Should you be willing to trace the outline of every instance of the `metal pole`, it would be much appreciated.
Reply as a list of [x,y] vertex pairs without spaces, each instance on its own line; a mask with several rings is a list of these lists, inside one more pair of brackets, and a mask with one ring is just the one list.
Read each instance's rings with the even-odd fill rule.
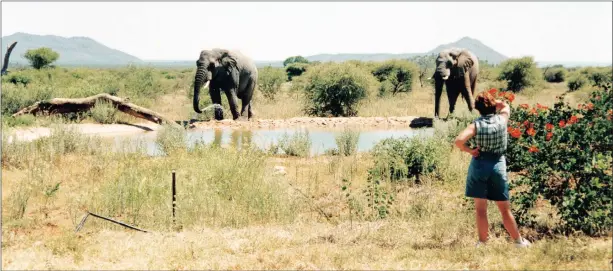
[[172,211],[173,225],[175,222],[175,217],[176,199],[176,174],[174,169],[172,172]]

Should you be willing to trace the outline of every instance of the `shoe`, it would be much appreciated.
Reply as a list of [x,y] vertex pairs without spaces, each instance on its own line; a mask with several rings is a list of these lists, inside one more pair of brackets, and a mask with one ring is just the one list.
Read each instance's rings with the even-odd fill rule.
[[516,240],[515,242],[515,246],[518,248],[525,248],[531,246],[531,243],[527,240],[524,238],[520,238],[520,240]]
[[476,245],[474,245],[478,248],[483,247],[487,244],[485,242],[477,241]]

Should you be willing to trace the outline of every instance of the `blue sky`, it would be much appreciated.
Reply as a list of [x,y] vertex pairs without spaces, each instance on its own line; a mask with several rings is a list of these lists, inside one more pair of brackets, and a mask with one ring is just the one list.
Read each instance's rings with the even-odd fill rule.
[[62,3],[2,2],[2,36],[20,32],[44,35],[50,34],[67,37],[76,36],[90,37],[112,48],[120,50],[146,60],[195,60],[201,49],[217,47],[239,50],[257,60],[281,60],[292,55],[310,55],[322,53],[404,53],[425,52],[441,44],[455,41],[465,36],[474,37],[508,57],[534,56],[536,61],[565,61],[612,62],[612,2],[509,3],[389,2],[324,3],[320,2],[252,3],[163,2],[139,3]]

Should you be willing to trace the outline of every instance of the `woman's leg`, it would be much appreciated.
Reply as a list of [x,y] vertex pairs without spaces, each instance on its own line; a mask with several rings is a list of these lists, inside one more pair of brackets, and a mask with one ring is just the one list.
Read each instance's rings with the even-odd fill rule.
[[501,214],[503,221],[504,226],[505,228],[508,232],[513,240],[518,240],[519,237],[520,239],[520,234],[515,220],[511,212],[510,205],[509,201],[496,201],[496,203]]
[[476,220],[479,239],[479,241],[484,242],[486,242],[488,238],[488,231],[487,206],[487,199],[475,198],[474,200],[475,204],[476,214]]

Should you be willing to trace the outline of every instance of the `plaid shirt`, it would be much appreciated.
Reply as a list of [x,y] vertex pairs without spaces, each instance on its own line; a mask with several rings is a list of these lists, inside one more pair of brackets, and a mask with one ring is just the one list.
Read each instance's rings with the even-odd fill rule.
[[479,151],[483,152],[499,154],[505,154],[507,147],[507,122],[501,115],[495,114],[489,114],[491,115],[481,116],[474,121],[476,128],[475,144],[479,147]]

